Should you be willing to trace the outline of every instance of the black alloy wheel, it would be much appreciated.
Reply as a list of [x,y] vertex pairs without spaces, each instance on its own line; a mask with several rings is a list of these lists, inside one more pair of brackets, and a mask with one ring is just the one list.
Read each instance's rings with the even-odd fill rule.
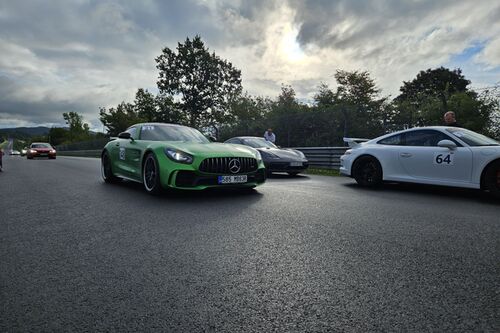
[[485,189],[487,190],[493,195],[498,198],[500,198],[500,161],[496,161],[491,164],[486,171],[484,181]]
[[353,175],[357,183],[362,186],[369,187],[374,187],[379,186],[382,182],[382,169],[379,162],[375,158],[368,156],[364,156],[366,157],[362,157],[355,163]]
[[151,194],[159,194],[162,190],[160,180],[160,175],[159,170],[158,163],[154,154],[150,153],[146,157],[143,168],[143,181],[144,187],[147,192]]

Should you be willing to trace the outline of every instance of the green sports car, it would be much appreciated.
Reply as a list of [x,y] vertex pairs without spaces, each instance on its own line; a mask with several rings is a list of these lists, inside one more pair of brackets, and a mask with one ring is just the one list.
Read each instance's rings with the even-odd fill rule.
[[211,142],[197,130],[189,127],[172,124],[156,123],[141,123],[129,127],[126,131],[119,134],[118,138],[107,143],[101,154],[101,171],[103,179],[108,183],[112,183],[122,179],[127,179],[142,183],[146,191],[153,194],[159,193],[162,189],[175,188],[181,189],[200,190],[212,187],[235,187],[252,188],[265,182],[266,176],[265,167],[259,152],[252,148],[244,146]]

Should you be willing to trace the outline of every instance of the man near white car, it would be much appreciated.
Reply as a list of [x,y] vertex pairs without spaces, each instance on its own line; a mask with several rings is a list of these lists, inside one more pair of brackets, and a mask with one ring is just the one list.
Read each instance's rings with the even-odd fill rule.
[[453,111],[449,111],[445,113],[443,119],[444,117],[444,122],[445,126],[460,127],[462,127],[457,123],[455,114]]
[[271,128],[268,128],[264,135],[265,140],[270,142],[275,143],[276,139],[276,137]]

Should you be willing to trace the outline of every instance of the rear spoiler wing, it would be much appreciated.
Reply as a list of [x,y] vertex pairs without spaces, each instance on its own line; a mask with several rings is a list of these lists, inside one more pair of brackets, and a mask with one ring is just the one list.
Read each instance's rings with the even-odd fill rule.
[[358,147],[361,143],[369,141],[371,139],[355,138],[348,138],[344,137],[343,140],[346,144],[347,143],[350,148]]

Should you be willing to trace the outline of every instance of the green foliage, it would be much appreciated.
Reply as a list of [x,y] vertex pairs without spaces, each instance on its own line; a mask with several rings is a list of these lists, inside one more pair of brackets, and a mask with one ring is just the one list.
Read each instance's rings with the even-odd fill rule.
[[83,123],[83,117],[76,112],[71,112],[67,113],[63,113],[63,117],[69,127],[69,141],[72,142],[85,140],[89,139],[90,134],[89,127],[88,123]]
[[53,145],[59,145],[67,141],[69,141],[69,138],[70,134],[68,130],[64,128],[52,127],[49,132],[50,142]]
[[161,93],[179,97],[178,108],[183,111],[189,125],[196,128],[210,126],[215,127],[219,124],[225,123],[230,119],[229,112],[230,106],[234,100],[241,92],[241,72],[229,62],[218,57],[214,53],[210,53],[199,36],[195,36],[192,40],[187,37],[184,43],[178,43],[177,52],[165,47],[163,52],[156,60],[159,71],[158,87]]
[[139,116],[135,110],[137,110],[133,104],[122,102],[117,107],[107,110],[103,107],[100,108],[100,120],[108,130],[108,134],[112,136],[117,136],[121,132],[125,131],[128,127],[134,124],[139,123],[143,121]]
[[470,81],[465,79],[459,68],[452,71],[443,67],[435,69],[429,69],[418,73],[416,78],[408,82],[404,82],[400,89],[401,93],[395,100],[402,101],[406,100],[410,101],[418,106],[428,98],[438,98],[441,102],[441,112],[444,113],[449,110],[448,105],[448,101],[453,94],[467,91],[467,87],[470,83]]

